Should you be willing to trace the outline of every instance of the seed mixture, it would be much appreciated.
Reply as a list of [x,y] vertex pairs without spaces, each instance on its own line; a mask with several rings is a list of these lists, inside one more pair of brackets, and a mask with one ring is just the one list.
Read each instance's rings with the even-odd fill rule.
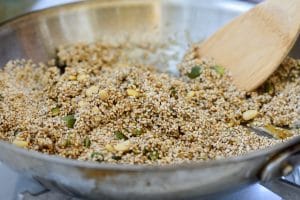
[[[46,64],[35,64],[29,60],[12,60],[0,72],[0,138],[20,147],[31,149],[50,154],[54,154],[69,158],[101,162],[139,164],[165,164],[214,159],[240,155],[278,143],[299,134],[298,127],[300,80],[300,61],[288,58],[283,62],[281,66],[266,82],[262,87],[252,92],[246,92],[236,88],[229,73],[221,66],[216,65],[212,62],[198,58],[195,52],[195,48],[191,48],[178,68],[180,76],[176,76],[160,72],[152,66],[146,66],[141,63],[126,63],[122,57],[122,46],[111,46],[100,43],[93,44],[79,44],[58,48],[57,59]],[[272,138],[257,134],[251,127],[258,127],[274,136]]]

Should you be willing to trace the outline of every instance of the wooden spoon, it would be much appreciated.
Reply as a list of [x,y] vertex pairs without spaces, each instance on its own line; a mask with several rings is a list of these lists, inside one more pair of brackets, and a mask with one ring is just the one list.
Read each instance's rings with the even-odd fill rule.
[[253,90],[262,84],[276,69],[287,55],[293,46],[299,34],[300,22],[300,0],[267,0],[252,9],[243,15],[238,17],[215,33],[214,35],[200,45],[197,51],[200,57],[212,58],[219,64],[225,67],[231,72],[234,82],[238,87],[247,91]]

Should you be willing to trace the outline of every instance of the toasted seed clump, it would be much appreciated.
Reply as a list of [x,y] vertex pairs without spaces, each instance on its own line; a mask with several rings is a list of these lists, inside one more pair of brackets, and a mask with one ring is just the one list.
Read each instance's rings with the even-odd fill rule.
[[[286,130],[297,126],[300,103],[300,61],[288,58],[283,62],[281,66],[266,82],[262,87],[252,92],[241,91],[233,85],[230,74],[222,67],[210,61],[197,58],[193,48],[187,53],[183,61],[178,67],[180,73],[179,77],[160,72],[142,63],[128,63],[124,58],[123,45],[93,44],[78,44],[66,47],[59,47],[56,62],[37,65],[27,60],[11,60],[0,72],[0,139],[8,141],[18,146],[50,154],[54,154],[69,158],[99,162],[138,164],[164,164],[211,160],[240,155],[278,143],[300,134],[297,128]],[[255,134],[248,126],[264,127],[280,139],[272,139]]]

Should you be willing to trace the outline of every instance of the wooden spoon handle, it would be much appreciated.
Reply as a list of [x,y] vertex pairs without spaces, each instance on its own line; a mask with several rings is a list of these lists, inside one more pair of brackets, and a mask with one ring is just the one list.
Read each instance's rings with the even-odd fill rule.
[[269,17],[278,22],[284,22],[276,24],[284,24],[291,25],[300,24],[300,0],[290,0],[286,1],[278,0],[269,0],[262,3],[256,8],[253,9],[262,9],[264,14],[265,14],[269,12]]
[[285,1],[279,0],[269,0],[260,4],[245,14],[238,17],[217,32],[206,41],[199,45],[198,52],[199,57],[213,58],[219,64],[227,68],[231,73],[235,84],[242,89],[249,91],[254,89],[261,85],[277,68],[282,61],[287,55],[298,37],[300,28],[300,0],[289,0]]

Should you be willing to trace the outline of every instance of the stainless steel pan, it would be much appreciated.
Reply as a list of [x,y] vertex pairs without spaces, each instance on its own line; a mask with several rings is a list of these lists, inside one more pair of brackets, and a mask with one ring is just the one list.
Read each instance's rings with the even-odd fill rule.
[[[57,189],[69,194],[94,199],[109,199],[113,198],[134,199],[153,199],[157,198],[172,199],[181,199],[201,195],[205,195],[241,187],[259,181],[287,199],[295,198],[299,191],[297,187],[279,178],[289,173],[297,164],[300,159],[296,156],[300,149],[300,136],[288,142],[243,156],[215,161],[166,166],[146,166],[116,165],[76,161],[17,148],[4,142],[0,142],[0,160],[15,170],[33,177],[47,187]],[[188,29],[192,41],[199,41],[209,35],[227,21],[250,8],[253,4],[243,2],[235,0],[187,0],[183,1],[177,0],[103,0],[72,4],[29,14],[4,23],[0,27],[0,66],[4,65],[9,59],[22,58],[31,58],[35,61],[45,61],[54,56],[54,48],[61,44],[67,44],[82,41],[94,41],[104,38],[115,38],[125,33],[135,40],[145,33],[150,37],[163,41],[175,34],[178,40],[185,41],[184,36]],[[299,56],[296,49],[292,55]],[[295,48],[300,47],[297,43]],[[156,31],[152,31],[155,26]]]

